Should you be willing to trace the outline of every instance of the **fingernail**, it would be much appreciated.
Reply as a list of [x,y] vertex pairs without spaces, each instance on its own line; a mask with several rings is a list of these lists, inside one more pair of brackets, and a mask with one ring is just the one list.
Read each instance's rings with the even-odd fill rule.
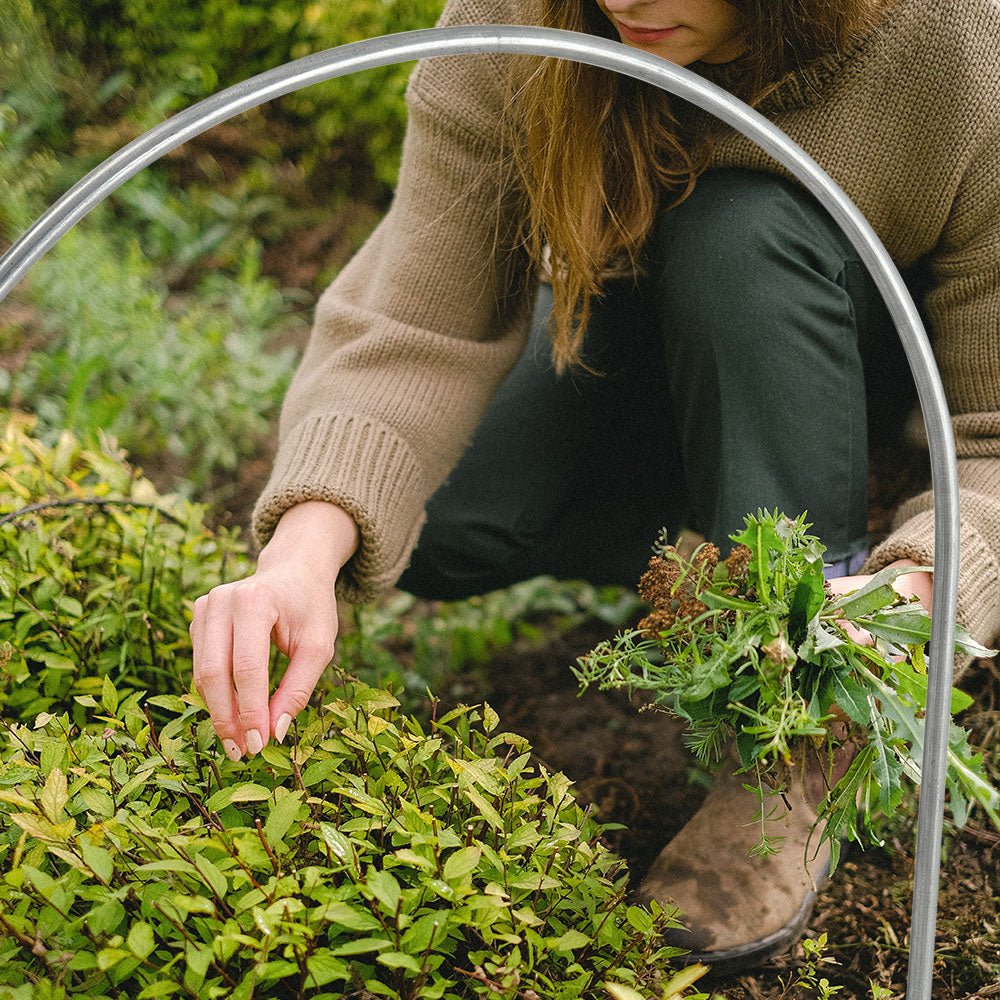
[[226,739],[221,742],[225,752],[231,761],[235,762],[240,760],[242,755],[238,745],[232,740]]
[[260,753],[263,748],[263,741],[260,732],[254,729],[247,731],[245,735],[248,752],[254,755]]
[[283,713],[278,719],[276,723],[274,732],[275,738],[278,743],[282,743],[293,720],[291,715],[287,713]]

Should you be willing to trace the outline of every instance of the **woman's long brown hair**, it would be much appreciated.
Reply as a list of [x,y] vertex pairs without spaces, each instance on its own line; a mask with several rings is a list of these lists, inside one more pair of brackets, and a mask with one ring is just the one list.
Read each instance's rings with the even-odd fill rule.
[[[679,203],[691,192],[708,159],[708,147],[691,123],[673,112],[667,94],[623,76],[565,60],[525,60],[518,62],[508,110],[512,148],[527,200],[525,245],[536,266],[541,266],[546,244],[550,249],[554,296],[553,355],[558,369],[581,363],[581,346],[592,303],[610,277],[637,273],[642,246],[659,209]],[[736,64],[734,94],[749,103],[757,103],[787,77],[825,55],[835,53],[872,28],[886,0],[732,0],[743,15],[745,51]],[[615,30],[594,0],[540,0],[542,25],[617,38]]]

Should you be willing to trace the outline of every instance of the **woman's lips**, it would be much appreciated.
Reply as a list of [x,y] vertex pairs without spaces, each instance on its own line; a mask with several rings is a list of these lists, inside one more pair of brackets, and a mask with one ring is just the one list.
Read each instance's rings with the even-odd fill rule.
[[666,28],[647,28],[629,25],[617,20],[616,25],[623,39],[636,44],[653,44],[668,38],[680,29],[680,25]]

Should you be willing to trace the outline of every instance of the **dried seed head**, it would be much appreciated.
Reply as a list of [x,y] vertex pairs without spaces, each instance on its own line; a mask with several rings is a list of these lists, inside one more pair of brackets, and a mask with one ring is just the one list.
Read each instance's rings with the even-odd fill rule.
[[725,562],[728,580],[737,584],[745,583],[748,577],[750,562],[752,554],[750,548],[743,544],[733,547]]
[[649,567],[640,579],[638,588],[639,594],[643,601],[657,608],[663,608],[669,605],[673,598],[672,590],[680,575],[678,564],[660,556],[653,556],[649,562]]
[[696,618],[708,610],[706,605],[695,597],[686,596],[680,601],[677,613],[677,617],[688,620]]
[[784,668],[794,665],[796,658],[795,652],[784,637],[780,635],[769,643],[761,646],[766,658],[773,663]]
[[703,570],[706,574],[710,575],[718,563],[720,555],[719,549],[713,543],[705,543],[696,550],[692,558],[692,564],[697,567]]
[[675,611],[669,610],[657,610],[642,619],[638,624],[638,629],[648,638],[656,640],[660,634],[673,626],[676,616]]

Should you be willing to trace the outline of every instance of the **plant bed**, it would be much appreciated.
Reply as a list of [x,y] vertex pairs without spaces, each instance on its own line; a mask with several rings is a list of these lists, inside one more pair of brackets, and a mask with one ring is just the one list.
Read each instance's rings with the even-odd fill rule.
[[[108,679],[82,730],[65,715],[42,714],[32,726],[6,726],[0,751],[3,880],[0,884],[0,995],[18,1000],[86,994],[94,998],[181,996],[322,998],[387,996],[406,1000],[504,995],[526,999],[603,996],[605,981],[661,993],[675,950],[659,946],[658,931],[673,922],[671,913],[626,905],[626,865],[600,844],[601,828],[575,802],[568,778],[533,764],[525,738],[498,730],[499,716],[488,706],[458,708],[422,727],[386,692],[348,682],[323,709],[300,716],[291,747],[270,746],[257,758],[233,764],[220,752],[211,722],[196,696],[128,694],[122,701]],[[154,723],[151,707],[173,716],[163,727]]]
[[[213,760],[224,780],[269,788],[272,797],[235,804],[263,872],[276,877],[253,820],[260,818],[266,839],[273,808],[289,794],[278,781],[292,759],[285,750],[241,772],[213,750],[196,702],[182,700],[190,663],[183,625],[184,604],[222,572],[240,572],[246,565],[240,545],[229,536],[213,536],[198,525],[202,510],[160,495],[111,448],[106,453],[81,448],[70,439],[50,448],[28,438],[24,421],[7,430],[3,471],[9,478],[7,508],[42,500],[72,503],[20,516],[17,528],[0,529],[5,540],[35,536],[34,571],[20,580],[32,602],[51,619],[33,619],[22,637],[37,655],[25,670],[11,655],[0,670],[9,686],[13,669],[22,694],[5,702],[4,719],[29,741],[50,744],[44,774],[24,756],[29,773],[7,771],[6,791],[18,790],[44,812],[42,793],[52,805],[63,794],[57,780],[45,791],[55,752],[64,747],[58,765],[79,809],[73,819],[88,820],[82,791],[107,791],[73,772],[65,746],[100,736],[88,765],[121,769],[139,766],[141,754],[130,748],[150,720],[133,733],[121,717],[134,713],[138,691],[177,687],[175,697],[149,705],[158,739],[184,736],[177,752],[185,765]],[[637,712],[638,703],[621,692],[579,692],[569,666],[615,627],[597,617],[565,633],[574,599],[592,601],[595,595],[539,581],[529,587],[462,606],[440,607],[392,599],[384,610],[361,614],[365,635],[356,634],[347,646],[358,669],[390,681],[423,713],[414,691],[421,676],[413,667],[449,648],[452,668],[471,657],[477,668],[435,680],[435,686],[471,703],[488,699],[499,708],[506,727],[535,745],[531,766],[541,765],[550,777],[563,770],[576,784],[578,801],[606,824],[601,838],[630,862],[632,885],[702,799],[705,775],[683,745],[680,725],[659,713]],[[794,985],[813,972],[841,989],[840,996],[868,996],[868,978],[901,995],[905,973],[913,836],[912,796],[907,796],[885,831],[885,849],[849,847],[831,885],[821,896],[807,934],[814,940],[827,933],[826,947],[806,954],[800,949],[740,979],[713,985],[735,1000],[818,996],[814,988]],[[1000,858],[994,834],[975,817],[964,831],[948,829],[939,925],[940,951],[934,996],[954,1000],[983,996],[1000,973],[996,933]],[[66,669],[73,652],[60,649],[60,630],[96,636],[97,628],[74,628],[107,612],[101,599],[116,600],[114,585],[82,587],[98,563],[126,594],[155,595],[152,618],[140,612],[120,616],[122,633],[131,650],[128,669],[101,657],[101,645],[88,647],[93,674]],[[996,750],[1000,706],[992,661],[983,661],[966,684],[975,701],[963,717],[973,729],[973,745],[985,751],[984,770],[996,780],[1000,764]],[[10,986],[7,995],[35,1000],[62,995],[57,976],[40,974],[34,939],[20,948],[39,982]],[[28,857],[30,834],[10,820],[0,865],[5,877],[23,833],[21,864]],[[164,792],[156,807],[163,818],[197,819],[195,807]],[[279,978],[257,984],[254,996],[283,996]],[[289,850],[322,848],[323,838],[308,831]],[[607,619],[629,613],[628,601],[614,607],[589,604]],[[68,865],[72,878],[73,865],[44,849],[28,862]],[[102,941],[112,951],[127,951],[131,959],[108,954],[103,961],[132,961],[126,932],[117,945]],[[200,555],[184,563],[168,557],[186,544]],[[131,506],[76,503],[81,498],[131,500]],[[60,590],[36,592],[46,574],[62,582]],[[343,983],[333,981],[312,991],[345,995]],[[289,832],[311,821],[303,808],[290,823]],[[186,953],[175,963],[183,996]],[[164,762],[145,773],[173,780]],[[390,968],[369,953],[369,963],[380,975]],[[158,508],[184,524],[149,517]],[[8,560],[33,555],[13,544]],[[141,929],[132,941],[140,950],[149,939]],[[489,987],[480,979],[463,983],[468,990]],[[33,812],[7,801],[4,812]],[[402,717],[394,707],[379,710],[395,721]],[[176,631],[149,626],[181,622]],[[232,889],[232,873],[223,861],[222,871]],[[139,990],[123,986],[118,994],[134,996]],[[89,737],[70,728],[91,725]],[[161,661],[171,661],[173,669],[163,674]],[[343,698],[326,689],[321,699]],[[68,698],[69,719],[59,711]],[[4,892],[22,891],[6,881]]]

